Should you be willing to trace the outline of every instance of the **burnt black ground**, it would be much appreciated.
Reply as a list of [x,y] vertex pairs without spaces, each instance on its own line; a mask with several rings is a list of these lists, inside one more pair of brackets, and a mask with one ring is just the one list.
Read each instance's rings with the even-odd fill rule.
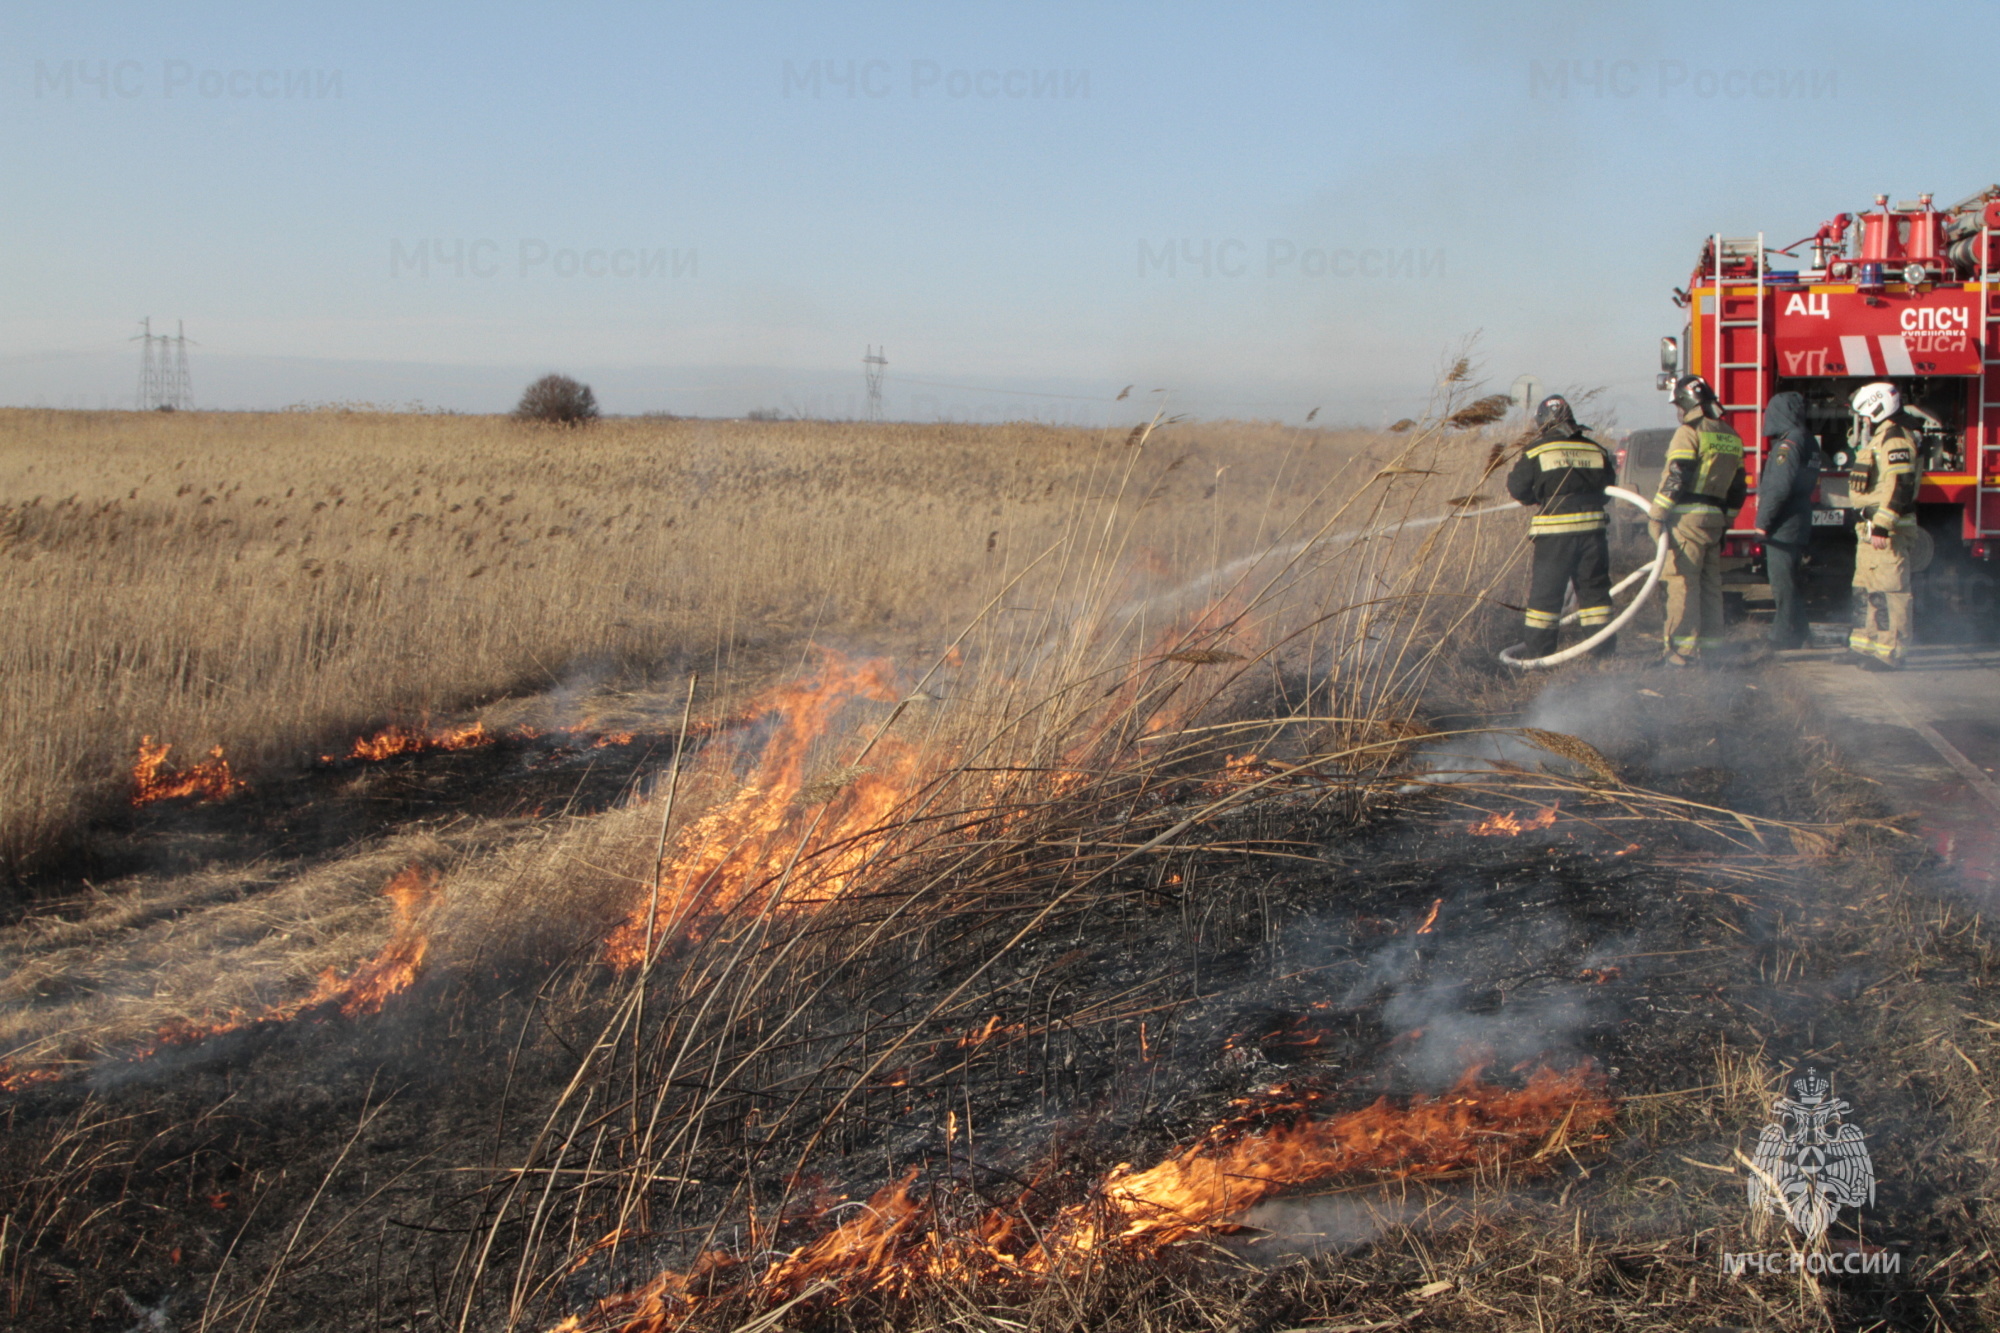
[[[915,1165],[925,1186],[998,1201],[1037,1179],[1054,1207],[1117,1161],[1153,1161],[1217,1121],[1231,1100],[1278,1083],[1323,1090],[1335,1108],[1442,1087],[1482,1059],[1498,1081],[1588,1058],[1627,1103],[1623,1137],[1518,1188],[1524,1217],[1560,1196],[1622,1247],[1629,1280],[1664,1301],[1664,1327],[1698,1327],[1741,1296],[1743,1326],[1782,1327],[1716,1274],[1718,1252],[1746,1229],[1742,1176],[1721,1172],[1761,1125],[1713,1093],[1719,1048],[1827,1066],[1872,1136],[1882,1190],[1864,1234],[1909,1255],[1900,1278],[1843,1279],[1833,1292],[1835,1327],[1989,1326],[1994,1309],[1986,1211],[1994,1167],[1981,1071],[2000,1055],[1990,951],[1952,912],[1919,845],[1882,824],[1868,788],[1807,742],[1768,678],[1753,671],[1666,678],[1611,668],[1566,674],[1519,721],[1565,719],[1642,786],[1767,816],[1850,821],[1832,860],[1745,855],[1678,821],[1590,828],[1599,807],[1570,800],[1553,828],[1512,838],[1473,838],[1452,793],[1361,813],[1302,791],[1206,828],[1194,844],[1133,866],[1084,910],[1062,915],[987,978],[994,1002],[935,1023],[897,1072],[859,1100],[811,1166],[825,1188],[861,1199]],[[491,1214],[490,1167],[521,1162],[543,1107],[597,1031],[592,1006],[535,999],[546,973],[434,977],[375,1018],[274,1024],[10,1101],[4,1172],[16,1196],[57,1181],[75,1197],[71,1222],[100,1204],[110,1212],[9,1257],[23,1328],[129,1328],[150,1309],[184,1322],[208,1299],[210,1278],[234,1246],[220,1294],[244,1299],[297,1233],[307,1237],[269,1296],[265,1328],[434,1328],[455,1322],[450,1273]],[[750,1113],[775,1099],[750,1085],[723,1098],[695,1190],[613,1269],[589,1265],[544,1298],[550,1319],[667,1264],[683,1264],[746,1174],[773,1192],[793,1162]],[[830,1041],[895,1030],[984,958],[992,927],[916,956],[886,957],[857,973],[815,1022]],[[1386,1300],[1403,1300],[1410,1265],[1390,1237],[1323,1263]],[[76,1114],[128,1120],[80,1137],[115,1149],[102,1167],[67,1174],[31,1159]],[[1563,1327],[1630,1327],[1615,1290],[1573,1304]],[[1426,1312],[1412,1327],[1511,1327],[1467,1306]],[[1266,1282],[1255,1327],[1316,1314]],[[1528,814],[1536,802],[1486,797],[1477,804]],[[518,757],[475,752],[450,761],[503,766]],[[967,1059],[962,1042],[992,1021],[994,1034]],[[1218,1269],[1216,1290],[1252,1281]],[[399,808],[422,809],[418,782]]]

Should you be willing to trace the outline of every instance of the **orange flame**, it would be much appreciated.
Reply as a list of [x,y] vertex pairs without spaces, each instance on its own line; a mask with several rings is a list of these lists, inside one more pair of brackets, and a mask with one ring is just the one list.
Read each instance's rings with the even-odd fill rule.
[[[1102,1233],[1153,1251],[1206,1229],[1285,1188],[1358,1172],[1383,1172],[1395,1177],[1432,1175],[1497,1164],[1536,1147],[1535,1160],[1554,1150],[1559,1138],[1586,1133],[1610,1121],[1614,1107],[1587,1071],[1558,1072],[1538,1069],[1524,1089],[1510,1090],[1478,1082],[1479,1070],[1470,1071],[1450,1092],[1434,1098],[1419,1096],[1401,1110],[1384,1098],[1367,1108],[1322,1120],[1305,1119],[1258,1133],[1243,1133],[1245,1119],[1268,1116],[1272,1109],[1252,1101],[1237,1103],[1244,1113],[1210,1131],[1190,1147],[1146,1171],[1116,1168],[1099,1192],[1113,1208]],[[1088,1224],[1077,1231],[1086,1240],[1098,1234]],[[1300,1112],[1311,1105],[1310,1097],[1293,1104]]]
[[154,744],[151,735],[142,737],[132,772],[135,788],[130,804],[136,807],[164,800],[190,796],[205,800],[222,799],[243,788],[243,782],[235,777],[219,745],[211,749],[209,758],[191,767],[171,773],[164,772],[171,743]]
[[355,1018],[379,1012],[389,999],[412,986],[428,949],[429,940],[418,921],[436,896],[441,881],[435,873],[413,864],[389,879],[381,892],[390,899],[394,913],[390,938],[378,952],[342,979],[331,967],[321,973],[311,993],[255,1014],[234,1013],[223,1019],[202,1024],[176,1023],[161,1027],[156,1042],[132,1054],[133,1059],[145,1058],[164,1046],[186,1044],[259,1024],[288,1021],[317,1010],[336,1010],[342,1017]]
[[823,903],[839,899],[888,834],[888,819],[916,785],[919,769],[916,749],[895,740],[883,740],[868,754],[866,767],[838,771],[808,785],[808,767],[816,743],[828,734],[841,710],[853,699],[896,702],[892,665],[886,658],[854,662],[828,650],[813,677],[773,689],[751,704],[750,715],[782,719],[762,750],[755,773],[734,796],[689,823],[658,870],[660,897],[656,907],[649,887],[606,941],[606,960],[622,971],[643,962],[650,945],[697,914],[726,915],[762,889],[782,890],[789,904]]
[[1414,933],[1419,935],[1431,932],[1439,915],[1442,904],[1441,898],[1434,901],[1425,920],[1419,926]]
[[[399,756],[475,749],[502,741],[531,742],[549,736],[588,739],[591,748],[602,749],[631,745],[642,733],[624,729],[599,730],[599,721],[589,719],[548,729],[524,723],[497,732],[488,730],[483,721],[436,726],[392,723],[372,735],[357,738],[345,754],[321,754],[321,763],[331,764],[349,760],[377,762]],[[706,724],[691,731],[705,733],[715,728]]]
[[1218,795],[1230,786],[1246,786],[1271,776],[1279,770],[1254,753],[1240,755],[1226,754],[1220,778],[1212,787]]
[[9,1093],[17,1092],[34,1085],[57,1080],[64,1076],[65,1071],[58,1067],[31,1067],[18,1069],[10,1063],[0,1061],[0,1092]]
[[342,980],[330,969],[322,973],[313,993],[298,1005],[300,1011],[337,1004],[342,1017],[353,1018],[379,1012],[390,998],[408,989],[414,982],[429,948],[429,938],[418,922],[437,894],[439,877],[414,864],[390,879],[382,891],[392,902],[394,915],[391,937],[379,952]]
[[[378,952],[343,978],[330,968],[322,973],[312,991],[302,997],[253,1013],[237,1011],[201,1022],[178,1020],[160,1026],[152,1040],[126,1053],[125,1059],[134,1061],[148,1058],[166,1047],[189,1045],[222,1034],[264,1024],[289,1021],[316,1011],[335,1012],[349,1020],[379,1012],[390,998],[408,989],[415,981],[430,945],[419,919],[436,898],[440,883],[438,875],[414,864],[394,876],[384,885],[383,894],[391,900],[394,915],[390,938]],[[0,1063],[0,1092],[13,1092],[31,1084],[55,1080],[67,1072],[57,1067],[14,1068]]]
[[[482,722],[474,722],[435,728],[425,726],[411,727],[393,723],[369,737],[357,738],[345,758],[378,761],[399,755],[471,749],[493,743],[498,738],[487,732]],[[336,762],[336,756],[322,755],[322,762]]]
[[1242,755],[1226,754],[1219,778],[1204,785],[1211,795],[1225,795],[1234,788],[1264,783],[1290,789],[1309,787],[1321,779],[1320,771],[1310,766],[1290,765],[1268,760],[1254,752]]
[[990,1016],[983,1028],[960,1037],[956,1043],[958,1047],[977,1049],[996,1037],[1002,1038],[1004,1044],[1027,1035],[1028,1031],[1026,1023],[1001,1024],[1000,1014]]
[[1520,1090],[1484,1084],[1473,1069],[1450,1092],[1396,1106],[1385,1097],[1367,1108],[1317,1120],[1308,1116],[1321,1095],[1283,1090],[1234,1104],[1233,1114],[1181,1151],[1142,1171],[1126,1164],[1113,1169],[1085,1202],[1068,1207],[1040,1227],[1030,1227],[1019,1206],[994,1209],[954,1233],[929,1203],[911,1197],[914,1168],[826,1234],[753,1274],[743,1262],[722,1253],[705,1254],[688,1273],[667,1272],[637,1291],[605,1299],[586,1319],[572,1315],[556,1332],[614,1328],[619,1333],[668,1333],[710,1305],[729,1298],[768,1308],[828,1286],[836,1300],[866,1292],[905,1296],[926,1280],[1036,1281],[1071,1271],[1095,1254],[1151,1255],[1182,1240],[1226,1226],[1242,1211],[1287,1189],[1343,1176],[1432,1176],[1512,1162],[1531,1170],[1573,1142],[1601,1138],[1616,1111],[1588,1069],[1559,1072],[1543,1068]]
[[[151,734],[142,737],[132,772],[135,788],[131,801],[134,807],[183,796],[215,801],[243,789],[246,784],[234,774],[219,745],[211,750],[207,759],[189,768],[166,772],[171,743],[154,743]],[[460,751],[487,746],[504,738],[488,730],[481,721],[441,726],[390,724],[372,735],[356,738],[345,755],[320,754],[320,762],[330,764],[346,760],[380,761],[402,755]],[[599,733],[589,720],[556,729],[564,736],[590,736],[593,749],[631,745],[638,734],[624,729]],[[523,725],[506,733],[506,738],[528,741],[544,734],[536,728]]]
[[379,1012],[388,1000],[412,985],[429,947],[418,920],[435,898],[441,880],[434,873],[414,864],[394,876],[384,885],[383,894],[391,900],[394,916],[390,938],[378,952],[343,979],[330,968],[321,973],[313,990],[301,998],[252,1014],[237,1012],[222,1019],[199,1024],[180,1022],[162,1026],[154,1043],[133,1052],[129,1058],[142,1060],[166,1046],[184,1045],[251,1026],[288,1021],[317,1010],[336,1010],[342,1017],[355,1018]]
[[1542,830],[1551,827],[1556,820],[1560,803],[1544,809],[1534,816],[1525,820],[1509,813],[1496,813],[1469,825],[1468,832],[1474,836],[1518,836],[1525,832]]

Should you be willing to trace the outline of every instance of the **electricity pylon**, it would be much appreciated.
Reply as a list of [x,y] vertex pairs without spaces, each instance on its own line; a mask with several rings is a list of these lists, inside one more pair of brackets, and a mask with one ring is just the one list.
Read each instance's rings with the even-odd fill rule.
[[878,421],[882,419],[882,381],[887,362],[884,354],[885,348],[880,349],[870,346],[863,360],[867,394],[867,420]]
[[188,341],[185,336],[183,323],[177,321],[177,334],[173,337],[152,334],[149,316],[141,321],[143,331],[132,340],[142,341],[142,358],[137,399],[138,410],[184,410],[192,407],[191,385],[186,352]]

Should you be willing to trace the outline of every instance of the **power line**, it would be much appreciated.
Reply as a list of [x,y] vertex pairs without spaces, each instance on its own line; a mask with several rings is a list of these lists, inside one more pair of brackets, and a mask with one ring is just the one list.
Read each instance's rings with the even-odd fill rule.
[[911,384],[972,392],[1096,402],[1117,401],[1109,396],[1095,395],[1082,395],[957,384],[901,377],[898,384]]
[[[965,392],[1059,399],[1074,401],[1110,403],[1120,401],[1116,395],[1087,395],[969,385],[934,381],[904,376],[899,378],[899,383],[960,390]],[[1194,391],[1181,391],[1187,396],[1208,403],[1225,403],[1244,406],[1279,407],[1295,407],[1295,402],[1269,399],[1236,399],[1216,398]],[[1135,402],[1135,407],[1144,405]]]
[[886,349],[879,349],[869,346],[863,359],[867,396],[867,420],[880,421],[883,415],[882,398],[882,382],[887,363],[884,353]]

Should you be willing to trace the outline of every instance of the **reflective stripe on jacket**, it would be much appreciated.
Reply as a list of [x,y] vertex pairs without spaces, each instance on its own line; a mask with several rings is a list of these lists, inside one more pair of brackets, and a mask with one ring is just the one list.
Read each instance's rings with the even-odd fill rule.
[[1742,439],[1720,421],[1691,410],[1670,440],[1659,486],[1649,509],[1653,519],[1662,520],[1670,514],[1701,511],[1730,512],[1741,506],[1748,487],[1744,468]]
[[1507,484],[1510,495],[1519,503],[1539,508],[1530,525],[1530,537],[1597,530],[1606,527],[1605,488],[1615,482],[1615,471],[1603,447],[1580,431],[1532,440],[1509,473]]

